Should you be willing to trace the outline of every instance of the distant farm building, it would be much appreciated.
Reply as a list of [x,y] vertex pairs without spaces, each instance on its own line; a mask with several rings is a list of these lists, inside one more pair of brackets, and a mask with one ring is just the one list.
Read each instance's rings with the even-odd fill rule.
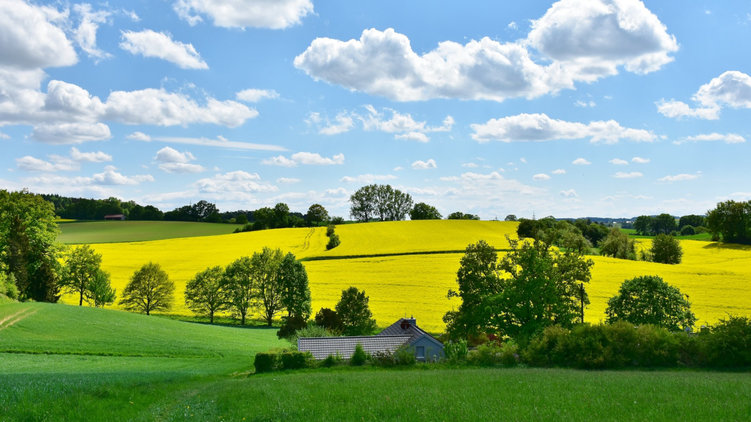
[[110,215],[106,215],[104,216],[104,220],[124,220],[126,219],[124,215],[125,214],[114,214]]
[[379,352],[385,352],[392,353],[401,347],[405,347],[413,351],[418,361],[434,361],[444,358],[443,344],[418,327],[414,318],[402,318],[375,336],[328,337],[298,338],[298,350],[311,353],[315,359],[321,360],[331,355],[339,355],[345,359],[349,359],[353,355],[356,345],[360,344],[365,352],[372,354]]

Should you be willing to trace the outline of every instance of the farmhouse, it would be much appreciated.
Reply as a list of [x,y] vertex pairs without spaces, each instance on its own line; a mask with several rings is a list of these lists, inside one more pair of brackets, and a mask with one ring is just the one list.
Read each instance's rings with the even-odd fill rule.
[[414,318],[402,318],[376,335],[372,336],[298,338],[298,351],[310,352],[316,360],[320,360],[332,355],[338,354],[345,359],[351,358],[357,344],[361,345],[365,352],[372,354],[378,352],[393,352],[401,347],[406,347],[413,351],[418,361],[432,361],[442,359],[444,355],[442,343],[418,327]]
[[124,215],[122,214],[113,214],[109,215],[106,215],[104,216],[104,220],[124,220],[126,219]]

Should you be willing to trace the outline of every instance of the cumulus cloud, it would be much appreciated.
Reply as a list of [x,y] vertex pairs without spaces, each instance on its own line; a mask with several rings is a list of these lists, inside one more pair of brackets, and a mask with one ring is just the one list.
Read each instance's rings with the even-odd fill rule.
[[694,180],[699,178],[701,176],[698,174],[688,174],[682,173],[684,174],[667,175],[657,180],[664,182],[676,182],[689,181]]
[[175,64],[182,69],[208,69],[208,65],[202,59],[192,44],[187,44],[173,40],[170,34],[162,32],[156,32],[152,30],[144,30],[139,32],[127,31],[122,31],[122,37],[121,48],[135,55],[139,55],[161,59]]
[[198,173],[205,170],[203,166],[191,163],[190,162],[195,160],[195,156],[188,151],[180,152],[170,147],[164,147],[158,151],[154,159],[159,163],[159,168],[164,171],[170,173]]
[[410,113],[401,113],[394,109],[386,108],[379,110],[371,105],[364,105],[365,112],[352,111],[338,113],[333,123],[327,118],[322,118],[320,113],[315,112],[309,113],[306,123],[320,127],[318,133],[329,135],[333,135],[347,132],[354,128],[356,121],[361,123],[363,130],[370,131],[378,131],[393,134],[395,139],[411,140],[424,143],[430,140],[429,133],[442,132],[450,132],[455,122],[452,116],[446,116],[440,125],[430,125],[425,121],[415,120]]
[[204,146],[229,149],[234,150],[250,150],[273,151],[286,151],[286,149],[280,146],[267,144],[260,144],[235,141],[231,141],[219,135],[216,139],[205,138],[179,137],[158,137],[152,138],[147,135],[143,136],[137,135],[141,132],[136,132],[128,137],[131,139],[146,141],[153,141],[177,144],[182,144]]
[[541,173],[533,175],[533,180],[538,181],[543,181],[550,180],[551,177],[548,175],[544,173]]
[[552,174],[557,175],[561,175],[566,174],[566,170],[564,169],[557,169],[552,171]]
[[572,164],[577,165],[589,165],[592,163],[584,158],[578,158],[573,161],[572,160]]
[[72,146],[70,153],[71,159],[80,162],[90,162],[95,163],[108,162],[112,161],[112,156],[101,151],[91,152],[81,152],[76,148]]
[[560,195],[565,198],[574,198],[578,197],[578,196],[577,192],[573,189],[567,189],[569,190],[564,190],[560,191]]
[[411,165],[412,169],[421,170],[433,169],[437,168],[436,160],[432,159],[428,159],[427,161],[418,160],[412,163]]
[[334,122],[332,122],[326,119],[325,125],[321,126],[318,131],[319,134],[328,135],[335,135],[348,132],[354,127],[354,121],[352,117],[346,113],[342,112],[335,117]]
[[194,183],[199,193],[217,194],[221,195],[230,194],[248,194],[262,192],[273,192],[278,190],[277,187],[261,180],[261,176],[256,173],[250,173],[241,170],[221,174],[217,174],[213,177],[200,179]]
[[[527,39],[509,43],[501,43],[487,37],[462,44],[451,41],[440,42],[435,49],[423,54],[415,53],[408,37],[393,30],[365,29],[359,38],[346,41],[328,38],[316,38],[305,51],[295,58],[294,65],[315,79],[398,101],[414,101],[442,98],[503,101],[508,98],[522,97],[531,98],[571,88],[579,81],[590,82],[617,73],[620,65],[630,72],[642,74],[658,70],[673,59],[669,54],[679,49],[675,38],[667,33],[665,26],[638,0],[561,0],[553,5],[540,19],[534,21]],[[541,54],[529,52],[531,47]],[[538,61],[532,59],[541,55]]]
[[635,172],[618,172],[613,175],[614,178],[625,179],[629,179],[642,177],[644,175],[640,172],[639,172],[633,171]]
[[86,52],[89,56],[98,60],[112,57],[112,55],[98,48],[97,47],[97,32],[99,25],[107,22],[111,12],[105,10],[93,11],[91,5],[86,3],[73,5],[73,9],[80,17],[80,22],[77,28],[73,32],[73,36],[76,42],[82,50]]
[[5,0],[0,3],[0,52],[0,66],[23,70],[32,70],[49,67],[69,66],[77,63],[77,56],[71,42],[59,26],[67,18],[66,13],[49,6],[39,6],[30,4],[22,0]]
[[282,29],[299,24],[302,18],[314,12],[312,0],[253,0],[240,2],[233,0],[178,0],[172,5],[179,17],[187,21],[192,26],[202,21],[204,16],[208,16],[215,26],[229,28],[244,28],[248,27],[278,29]]
[[78,170],[78,166],[70,160],[67,160],[63,157],[52,157],[52,161],[47,161],[30,156],[25,156],[15,160],[18,168],[21,170],[31,172],[44,172],[51,173],[59,171],[69,171]]
[[136,140],[140,141],[149,142],[151,141],[151,137],[148,135],[142,132],[138,131],[136,131],[127,136],[128,139]]
[[566,139],[580,139],[589,138],[591,143],[599,143],[612,144],[617,143],[621,140],[627,140],[635,142],[654,142],[658,137],[650,131],[622,127],[617,121],[594,121],[587,124],[554,119],[542,113],[528,114],[522,114],[489,120],[483,124],[470,124],[473,131],[472,138],[480,142],[487,142],[493,140],[504,142],[537,142]]
[[279,94],[274,90],[252,89],[246,89],[236,93],[236,98],[241,101],[249,102],[253,103],[258,102],[264,99],[275,99],[279,97]]
[[672,142],[677,145],[685,143],[710,142],[723,142],[727,144],[732,144],[745,143],[746,139],[742,136],[737,134],[730,133],[726,134],[714,133],[709,134],[702,134],[693,136],[689,136]]
[[102,123],[61,123],[57,124],[40,124],[34,127],[31,136],[32,138],[41,142],[52,144],[77,144],[90,141],[97,141],[109,139],[111,135],[109,127]]
[[693,108],[683,102],[674,100],[668,101],[661,100],[657,104],[659,113],[671,118],[692,117],[704,119],[718,119],[721,109],[725,107],[751,109],[751,76],[739,71],[726,71],[706,84],[702,85],[692,97],[693,101],[697,103],[697,107]]
[[638,164],[647,164],[651,161],[649,158],[645,158],[636,156],[631,159],[632,162]]
[[286,167],[295,167],[299,165],[340,165],[344,163],[344,154],[337,154],[331,157],[324,157],[317,153],[303,152],[299,152],[291,155],[290,159],[281,155],[262,160],[262,164]]
[[622,159],[616,158],[609,160],[609,164],[610,163],[614,165],[628,165],[628,161]]
[[277,179],[276,182],[280,184],[288,184],[299,183],[301,180],[302,179],[285,177],[281,177]]
[[153,182],[154,178],[150,175],[144,175],[126,176],[118,172],[114,166],[106,166],[104,172],[93,175],[91,179],[93,184],[108,185],[137,185],[143,182]]
[[371,174],[362,174],[354,177],[350,176],[346,176],[340,179],[340,181],[348,183],[358,183],[371,184],[377,182],[392,180],[396,179],[397,177],[389,174],[385,175]]

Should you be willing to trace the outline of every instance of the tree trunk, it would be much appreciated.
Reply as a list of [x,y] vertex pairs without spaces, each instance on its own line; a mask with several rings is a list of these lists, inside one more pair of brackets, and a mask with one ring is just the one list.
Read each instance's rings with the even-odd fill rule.
[[245,325],[245,320],[246,316],[245,313],[241,313],[241,325]]
[[214,320],[214,313],[212,310],[210,313],[210,324],[213,324]]

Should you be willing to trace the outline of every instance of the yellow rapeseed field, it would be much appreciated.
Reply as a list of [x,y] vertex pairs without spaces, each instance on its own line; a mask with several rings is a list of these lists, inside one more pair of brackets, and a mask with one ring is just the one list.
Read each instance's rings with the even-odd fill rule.
[[[515,222],[429,221],[347,225],[336,227],[343,243],[331,251],[325,251],[326,237],[324,228],[281,229],[247,233],[141,242],[91,245],[103,255],[103,268],[112,274],[113,287],[121,292],[134,271],[149,260],[160,263],[177,285],[174,313],[189,314],[183,303],[184,284],[197,272],[214,265],[225,265],[242,255],[250,255],[266,246],[292,252],[299,258],[327,256],[377,255],[411,252],[463,250],[468,244],[484,238],[497,248],[508,248],[505,235],[514,233]],[[425,329],[438,333],[445,328],[441,318],[445,312],[459,305],[459,300],[447,300],[447,290],[457,287],[455,279],[462,253],[433,254],[390,256],[306,261],[305,265],[309,275],[314,311],[322,307],[333,307],[338,300],[342,290],[350,286],[364,289],[370,298],[371,308],[379,325],[386,325],[405,315],[414,315]],[[607,300],[615,294],[623,280],[637,276],[656,274],[688,295],[700,324],[713,323],[728,314],[751,315],[751,247],[696,241],[680,241],[685,253],[680,265],[670,265],[630,261],[594,256],[593,278],[587,289],[592,302],[585,312],[586,320],[592,322],[603,320]],[[73,297],[65,296],[64,302],[74,303]],[[643,241],[643,247],[649,247],[649,241]]]

